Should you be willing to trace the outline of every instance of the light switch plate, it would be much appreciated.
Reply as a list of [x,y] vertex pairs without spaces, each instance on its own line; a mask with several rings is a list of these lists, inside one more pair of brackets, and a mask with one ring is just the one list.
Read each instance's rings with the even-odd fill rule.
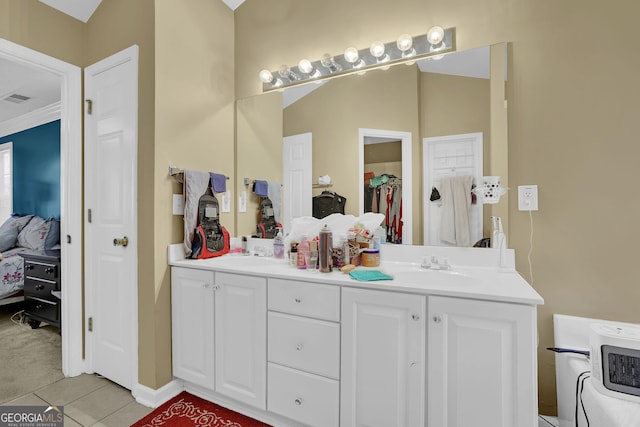
[[227,190],[222,196],[222,206],[221,210],[223,213],[227,213],[231,211],[231,191]]
[[173,215],[184,215],[184,198],[182,194],[173,194]]

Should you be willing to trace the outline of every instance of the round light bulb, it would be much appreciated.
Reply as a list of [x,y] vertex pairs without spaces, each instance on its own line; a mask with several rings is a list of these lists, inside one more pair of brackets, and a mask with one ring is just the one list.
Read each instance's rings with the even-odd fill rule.
[[261,81],[265,83],[270,83],[273,81],[273,77],[272,73],[268,70],[266,69],[264,69],[260,71],[259,76]]
[[412,46],[413,40],[411,35],[407,34],[403,34],[398,37],[397,42],[397,46],[399,50],[403,52],[407,51],[412,48]]
[[375,57],[375,58],[379,58],[383,56],[385,52],[385,44],[380,41],[375,41],[371,44],[370,51],[371,55]]
[[443,28],[438,26],[434,26],[429,29],[427,33],[427,38],[428,42],[432,45],[436,45],[441,43],[444,39],[444,30]]
[[306,74],[311,74],[314,68],[310,61],[307,59],[303,59],[299,61],[298,66],[299,70]]
[[354,47],[350,47],[345,50],[344,55],[345,60],[350,63],[354,63],[359,60],[359,55],[358,50]]

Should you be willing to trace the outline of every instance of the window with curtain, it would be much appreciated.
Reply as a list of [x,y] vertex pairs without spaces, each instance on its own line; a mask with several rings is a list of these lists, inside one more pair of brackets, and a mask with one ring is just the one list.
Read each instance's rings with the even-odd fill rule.
[[11,215],[13,208],[13,188],[12,184],[13,168],[12,142],[7,142],[0,145],[0,223],[3,223]]

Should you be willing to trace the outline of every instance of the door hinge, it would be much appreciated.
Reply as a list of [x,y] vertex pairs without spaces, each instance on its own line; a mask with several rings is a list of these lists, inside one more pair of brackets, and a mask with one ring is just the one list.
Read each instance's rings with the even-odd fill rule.
[[91,115],[92,113],[92,103],[93,101],[89,99],[85,100],[85,101],[87,105],[87,114]]
[[89,332],[92,332],[93,330],[93,319],[94,318],[90,317],[88,319],[88,328],[87,328]]
[[89,208],[87,213],[88,219],[88,223],[92,223],[92,210],[90,209]]

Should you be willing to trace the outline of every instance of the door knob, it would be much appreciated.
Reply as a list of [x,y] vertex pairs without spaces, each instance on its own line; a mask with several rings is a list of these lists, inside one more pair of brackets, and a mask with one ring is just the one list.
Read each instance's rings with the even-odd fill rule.
[[121,246],[126,247],[128,244],[128,239],[125,235],[124,237],[120,239],[118,238],[114,238],[113,241],[113,245],[116,246]]

